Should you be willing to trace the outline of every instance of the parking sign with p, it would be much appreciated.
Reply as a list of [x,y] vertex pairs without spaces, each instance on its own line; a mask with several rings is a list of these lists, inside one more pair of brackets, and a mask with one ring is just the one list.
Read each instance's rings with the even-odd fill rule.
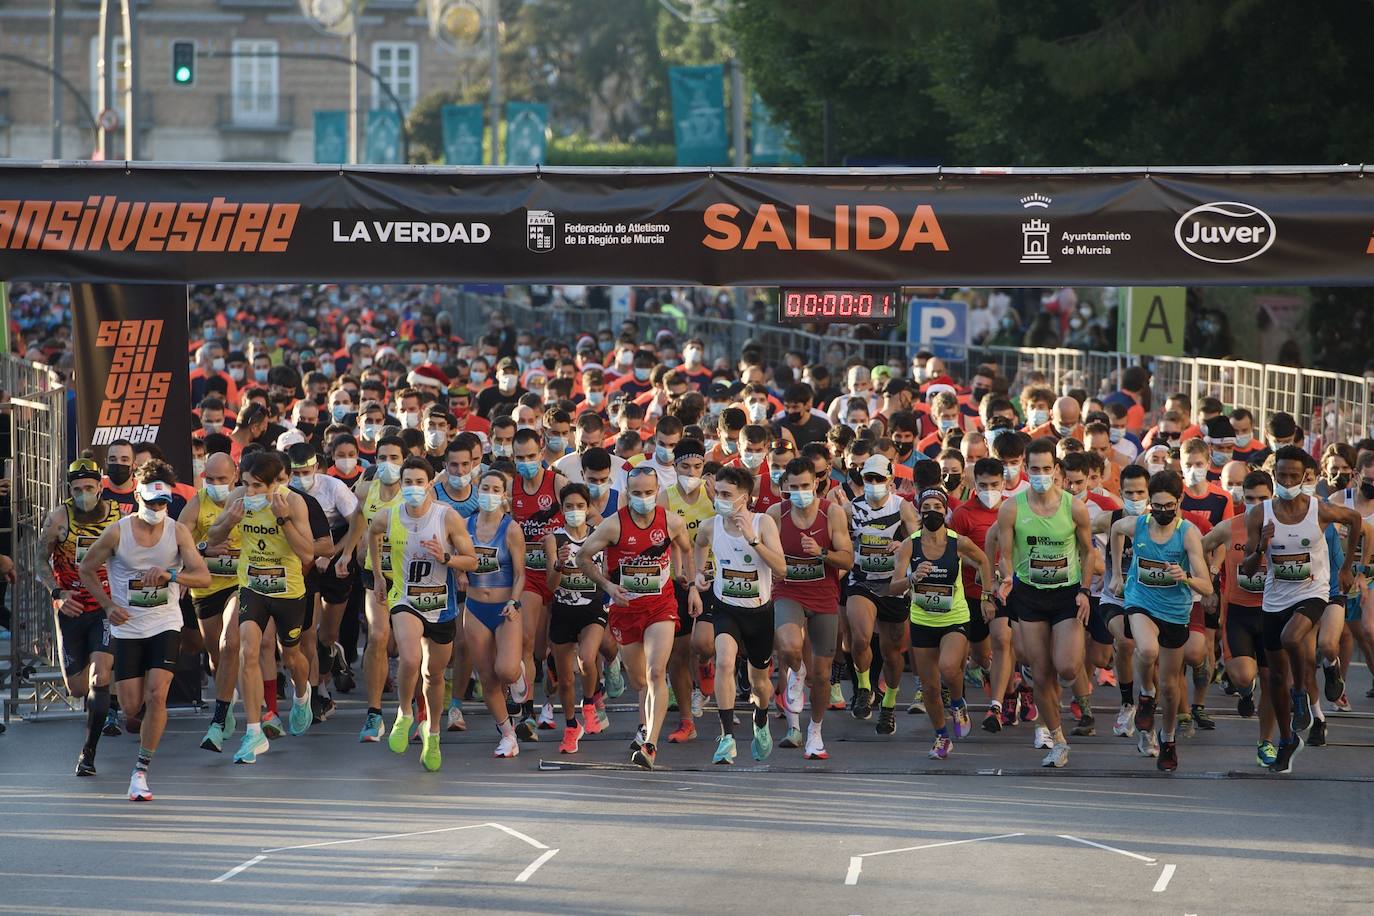
[[968,341],[968,323],[967,304],[961,301],[951,300],[911,299],[909,303],[908,322],[908,344],[913,352],[923,348],[930,350],[934,355],[946,360],[965,360]]

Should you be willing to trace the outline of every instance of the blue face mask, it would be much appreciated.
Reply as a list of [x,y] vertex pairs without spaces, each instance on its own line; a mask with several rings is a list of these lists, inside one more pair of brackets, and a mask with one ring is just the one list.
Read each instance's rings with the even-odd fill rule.
[[331,408],[331,415],[335,422],[343,422],[349,412],[350,408],[344,405],[336,405]]
[[788,496],[794,506],[804,509],[808,507],[814,502],[815,494],[813,490],[803,490],[799,491],[791,491]]
[[726,499],[722,497],[717,497],[714,501],[714,508],[717,515],[722,516],[728,516],[734,514],[734,505],[733,500]]
[[884,501],[888,495],[888,487],[886,483],[875,484],[873,483],[864,483],[864,494],[865,500],[871,504]]
[[546,441],[546,445],[548,450],[554,453],[565,453],[568,445],[565,437],[549,436]]
[[1297,498],[1303,492],[1301,486],[1291,487],[1276,483],[1274,489],[1275,497],[1282,501],[1290,501]]
[[521,477],[527,480],[533,479],[539,473],[541,466],[538,461],[531,461],[527,462],[516,462],[516,467],[517,471]]
[[210,498],[215,502],[221,504],[227,499],[231,489],[231,485],[226,485],[206,484],[206,491]]
[[512,447],[513,446],[501,443],[492,443],[492,456],[495,458],[511,457]]
[[522,360],[527,360],[531,354],[532,348],[530,345],[522,344],[516,347],[517,356]]
[[655,448],[655,461],[661,465],[667,465],[672,463],[673,457],[672,449],[658,444]]
[[416,366],[422,365],[426,360],[427,356],[424,352],[412,351],[409,355],[411,365]]
[[399,465],[383,461],[377,465],[376,477],[381,483],[389,485],[397,482],[400,479],[401,469]]
[[256,381],[262,383],[267,381],[269,372],[268,370],[260,369],[254,369],[254,377]]
[[652,497],[641,497],[631,496],[629,502],[632,512],[642,515],[647,515],[653,512],[655,508],[655,499]]
[[783,468],[772,468],[769,473],[771,482],[775,487],[780,483],[783,475]]
[[448,479],[451,486],[460,489],[467,487],[471,479],[471,473],[459,475],[449,474]]
[[422,486],[404,486],[401,491],[403,500],[408,506],[417,507],[424,503],[426,496],[427,488]]
[[246,512],[257,512],[267,507],[270,498],[265,494],[244,497],[243,504]]
[[634,370],[634,376],[637,381],[642,382],[647,381],[650,377],[651,373],[651,369],[642,367],[636,367]]
[[495,512],[500,510],[502,505],[502,496],[498,494],[484,492],[478,494],[478,505],[481,510],[485,512]]
[[1033,490],[1038,493],[1043,493],[1048,491],[1053,484],[1054,480],[1053,475],[1043,475],[1031,474],[1029,477],[1030,484]]
[[598,500],[604,496],[610,489],[609,483],[599,483],[587,482],[587,487],[592,498]]

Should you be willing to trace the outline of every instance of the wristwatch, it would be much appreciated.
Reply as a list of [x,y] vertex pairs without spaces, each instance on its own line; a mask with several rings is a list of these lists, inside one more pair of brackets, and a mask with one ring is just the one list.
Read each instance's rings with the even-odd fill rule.
[[288,521],[287,517],[281,517],[279,516],[274,519],[278,527],[282,526]]
[[196,544],[196,548],[199,554],[204,555],[208,547],[208,541],[202,541]]
[[56,600],[60,598],[63,590],[59,586],[54,586],[50,591],[50,596],[52,600]]
[[749,547],[756,548],[759,542],[760,541],[756,540],[752,541],[746,541]]
[[445,551],[443,559],[443,565],[447,567],[450,563],[452,558],[451,552]]

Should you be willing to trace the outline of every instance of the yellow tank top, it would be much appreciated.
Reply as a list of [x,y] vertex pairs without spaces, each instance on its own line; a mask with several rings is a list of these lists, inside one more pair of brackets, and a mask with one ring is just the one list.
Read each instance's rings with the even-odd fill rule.
[[[191,588],[192,598],[203,598],[240,585],[238,571],[241,541],[239,528],[235,526],[230,531],[226,544],[230,552],[204,559],[213,578],[210,586],[203,588]],[[198,511],[193,532],[193,539],[197,544],[205,541],[209,530],[225,508],[212,501],[205,488],[198,490]]]
[[[704,485],[698,489],[696,503],[688,503],[684,498],[679,487],[674,485],[668,488],[666,499],[669,510],[678,515],[685,522],[690,542],[695,543],[697,530],[702,522],[711,519],[715,514],[713,504],[706,494]],[[714,553],[708,553],[705,572],[709,574],[713,567]]]
[[[362,507],[364,521],[363,546],[364,559],[363,568],[372,571],[370,550],[367,549],[368,539],[367,531],[375,517],[380,511],[403,505],[401,498],[401,489],[398,485],[395,493],[389,501],[380,499],[381,483],[374,478],[369,487],[367,497],[364,501]],[[390,532],[383,534],[380,552],[382,575],[390,579],[392,572],[390,541]]]
[[271,504],[255,512],[247,512],[237,527],[240,534],[240,556],[238,566],[238,585],[267,597],[280,598],[298,598],[305,594],[301,563],[276,522]]

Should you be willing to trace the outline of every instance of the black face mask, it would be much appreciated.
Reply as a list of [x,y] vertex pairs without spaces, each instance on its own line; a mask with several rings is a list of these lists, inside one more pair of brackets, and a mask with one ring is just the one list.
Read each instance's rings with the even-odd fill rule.
[[1364,481],[1360,483],[1360,492],[1363,497],[1367,499],[1374,499],[1374,482]]
[[962,475],[955,473],[944,475],[943,480],[945,491],[952,492],[959,488],[962,484]]
[[132,474],[132,467],[129,465],[117,464],[108,464],[106,468],[106,475],[115,486],[123,486],[130,478]]
[[894,448],[898,455],[905,456],[911,454],[915,445],[914,441],[900,442],[894,442]]
[[937,510],[926,510],[921,513],[922,527],[928,531],[932,532],[940,530],[945,525],[945,514]]
[[1164,510],[1152,509],[1150,514],[1154,521],[1160,526],[1165,527],[1173,523],[1177,514],[1176,510]]
[[1351,476],[1348,472],[1343,472],[1330,479],[1333,489],[1345,489],[1349,484]]
[[300,421],[295,425],[298,431],[307,438],[312,437],[316,429],[316,424],[311,422],[304,421]]
[[786,415],[787,422],[794,425],[800,425],[804,419],[803,413],[798,413],[788,412]]
[[981,402],[984,397],[989,394],[990,389],[983,387],[973,387],[971,390],[970,395],[972,403],[976,405]]

